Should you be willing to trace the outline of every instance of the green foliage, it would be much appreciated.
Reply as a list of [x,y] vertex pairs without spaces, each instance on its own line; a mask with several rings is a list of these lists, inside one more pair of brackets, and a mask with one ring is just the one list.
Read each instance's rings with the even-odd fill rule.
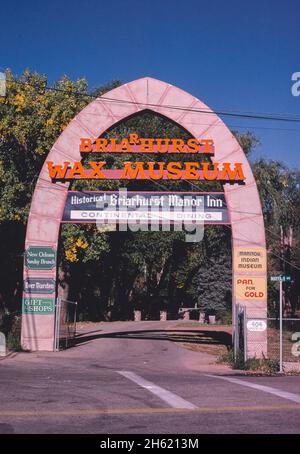
[[4,314],[0,321],[0,331],[4,333],[6,337],[6,346],[7,350],[12,351],[20,351],[21,349],[20,339],[21,335],[21,315],[14,313],[9,314]]
[[[47,77],[27,70],[19,77],[14,77],[8,69],[6,73],[7,83],[7,97],[0,97],[0,229],[2,240],[0,247],[0,266],[3,271],[0,277],[0,305],[11,311],[21,307],[22,268],[25,228],[35,184],[44,161],[53,144],[70,121],[80,111],[91,101],[86,81],[82,78],[73,83],[66,75],[54,84],[52,90],[46,90]],[[65,262],[93,260],[97,260],[103,251],[107,250],[106,235],[94,235],[96,229],[82,228],[78,226],[63,226],[62,235],[61,261]],[[96,92],[103,93],[116,86],[120,83],[116,81],[111,84],[98,88]],[[11,232],[15,233],[14,237]]]
[[298,226],[300,209],[300,193],[299,189],[300,177],[299,172],[293,171],[289,169],[279,161],[268,161],[260,159],[253,164],[253,170],[257,183],[261,198],[264,215],[268,224],[275,229],[281,226],[286,230],[291,226]]
[[260,145],[260,141],[259,140],[252,132],[240,133],[234,131],[234,134],[240,145],[247,157],[253,150],[253,149]]
[[231,348],[230,350],[219,356],[218,361],[220,363],[226,363],[230,365],[233,369],[243,370],[245,364],[244,360],[244,356],[242,352],[239,352],[235,355],[233,350]]
[[11,351],[21,351],[21,318],[20,316],[16,318],[15,319],[9,332],[7,338],[7,349]]
[[10,71],[6,71],[7,83],[7,96],[0,98],[0,177],[1,175],[0,190],[1,205],[0,220],[17,220],[26,223],[32,193],[41,168],[46,156],[56,139],[74,116],[87,104],[89,99],[84,97],[78,97],[77,93],[85,94],[87,90],[87,85],[84,79],[73,82],[65,76],[55,84],[55,88],[64,91],[46,90],[47,78],[26,70],[20,78],[15,78]]
[[[300,257],[300,172],[288,168],[280,162],[276,161],[268,161],[261,159],[253,163],[253,170],[257,183],[261,199],[266,228],[267,246],[270,253],[268,255],[268,272],[269,276],[281,273],[291,275],[292,279],[292,284],[288,285],[284,285],[285,305],[285,313],[294,316],[300,308],[299,294],[300,290],[300,273],[299,269]],[[268,287],[269,315],[278,315],[278,303],[275,308],[273,302],[278,300],[278,286],[271,282]]]
[[231,308],[227,308],[229,309],[218,312],[218,321],[223,325],[231,325],[232,323],[232,312]]
[[201,265],[198,274],[198,305],[208,314],[214,315],[218,313],[222,314],[225,311],[231,308],[231,256],[228,252],[230,249],[230,231],[227,229],[214,228],[206,229],[204,239],[201,243],[202,255]]
[[279,370],[279,361],[267,358],[259,359],[255,357],[248,358],[245,362],[244,353],[240,351],[235,355],[232,349],[227,352],[219,357],[218,362],[224,363],[228,363],[233,369],[237,370],[254,371],[259,372],[263,374],[270,375],[276,374]]

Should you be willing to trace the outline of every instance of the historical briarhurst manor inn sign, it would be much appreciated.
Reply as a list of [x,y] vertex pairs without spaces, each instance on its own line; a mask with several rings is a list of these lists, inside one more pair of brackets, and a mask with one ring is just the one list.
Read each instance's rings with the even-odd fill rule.
[[[27,228],[25,250],[22,331],[22,345],[24,349],[53,351],[54,347],[55,301],[57,290],[57,247],[61,222],[79,223],[124,224],[138,223],[143,224],[159,223],[226,224],[231,225],[233,265],[232,274],[233,310],[238,303],[246,307],[249,318],[264,320],[267,316],[266,255],[264,224],[257,187],[249,164],[242,149],[230,131],[216,114],[198,99],[174,86],[151,78],[143,78],[119,87],[92,102],[73,119],[57,140],[49,153],[39,176],[32,200]],[[171,120],[189,132],[192,137],[186,141],[171,137],[151,138],[130,134],[122,139],[101,137],[108,129],[128,117],[139,113],[146,109],[151,110]],[[222,181],[224,193],[170,192],[153,192],[101,191],[101,181],[110,179],[127,180],[189,180]],[[260,357],[267,354],[267,330],[253,330],[247,344],[248,355]],[[70,182],[78,179],[88,179],[99,180],[99,191],[68,191]],[[136,158],[124,162],[122,168],[111,168],[101,156],[110,153],[116,153]],[[166,162],[159,157],[170,152],[172,160]],[[195,161],[183,159],[189,155],[198,157]]]

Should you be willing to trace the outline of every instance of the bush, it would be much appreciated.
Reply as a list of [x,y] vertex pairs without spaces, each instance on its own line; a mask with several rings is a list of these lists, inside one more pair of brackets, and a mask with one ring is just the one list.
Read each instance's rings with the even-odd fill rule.
[[14,320],[10,331],[7,336],[7,348],[10,350],[17,351],[21,351],[21,344],[20,340],[21,336],[21,316],[17,316]]
[[6,336],[6,346],[8,350],[19,351],[21,350],[20,338],[21,336],[21,316],[18,314],[7,314],[3,317],[0,329]]
[[244,360],[243,353],[239,351],[237,355],[235,355],[233,350],[230,350],[220,356],[219,361],[220,362],[224,363],[228,363],[233,369],[244,369]]
[[245,370],[249,370],[256,371],[260,370],[261,366],[262,366],[261,361],[263,361],[255,357],[251,357],[253,358],[249,358],[244,362],[244,366],[243,369]]
[[231,325],[232,323],[232,312],[231,310],[229,311],[225,311],[218,313],[217,314],[217,320],[223,325]]
[[263,362],[263,368],[265,368],[266,373],[276,373],[280,371],[280,365],[278,360],[270,359],[264,359]]
[[266,358],[259,359],[255,357],[249,358],[245,361],[243,352],[239,352],[235,355],[233,350],[230,350],[224,354],[219,358],[219,362],[227,363],[234,369],[252,371],[256,371],[267,374],[276,374],[279,370],[279,361]]

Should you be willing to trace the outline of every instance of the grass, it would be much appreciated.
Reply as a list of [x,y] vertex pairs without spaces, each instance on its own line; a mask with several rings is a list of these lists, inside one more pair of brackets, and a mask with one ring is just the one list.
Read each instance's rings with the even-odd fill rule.
[[[180,342],[179,345],[189,350],[207,353],[217,356],[218,358],[217,362],[229,364],[233,369],[238,370],[250,371],[267,375],[271,375],[276,374],[279,370],[279,330],[273,327],[268,327],[268,347],[269,357],[263,359],[249,358],[246,362],[241,354],[235,357],[231,347],[231,326],[225,325],[212,325],[206,324],[202,325],[195,321],[180,321],[175,325],[175,329],[184,330],[190,338],[190,342]],[[291,340],[293,332],[289,330],[285,330],[283,334],[283,339],[284,353],[283,357],[285,362],[300,362],[300,356],[297,357],[292,354],[292,346],[296,343]]]
[[268,375],[273,375],[279,372],[279,362],[273,359],[265,358],[260,359],[255,357],[249,358],[245,361],[244,356],[242,352],[240,352],[235,356],[233,350],[231,350],[226,353],[222,355],[218,358],[218,363],[226,363],[230,365],[234,369],[259,372]]

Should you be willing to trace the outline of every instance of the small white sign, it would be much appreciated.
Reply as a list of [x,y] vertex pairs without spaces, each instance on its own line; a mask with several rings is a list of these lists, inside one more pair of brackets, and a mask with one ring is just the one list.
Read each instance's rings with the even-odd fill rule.
[[266,330],[267,326],[266,322],[262,320],[249,320],[247,323],[247,328],[250,332],[251,331],[261,332]]
[[70,220],[84,220],[113,221],[123,221],[121,220],[130,221],[158,221],[189,222],[189,221],[202,223],[206,221],[222,221],[222,212],[206,212],[202,211],[196,212],[175,212],[161,211],[163,212],[155,211],[131,211],[123,210],[125,211],[97,210],[70,210]]

